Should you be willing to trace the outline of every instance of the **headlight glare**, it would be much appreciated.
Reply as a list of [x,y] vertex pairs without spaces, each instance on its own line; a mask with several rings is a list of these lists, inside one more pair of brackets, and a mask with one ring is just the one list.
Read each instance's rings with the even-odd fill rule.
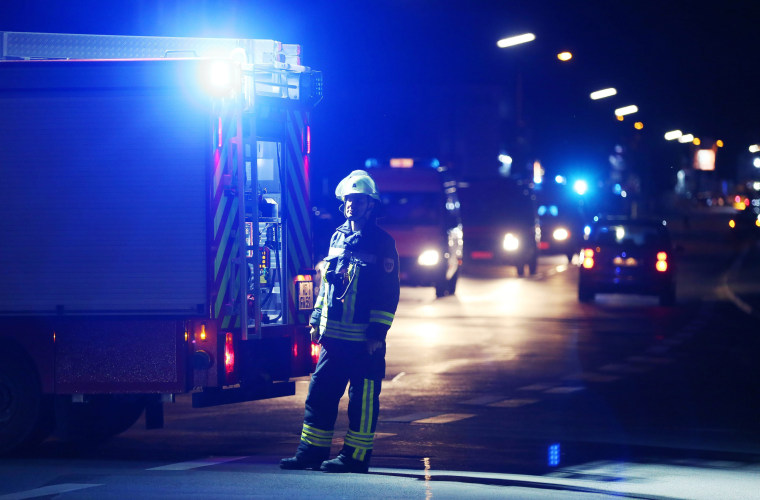
[[437,265],[440,261],[441,256],[439,251],[430,249],[424,251],[419,255],[418,260],[418,264],[422,266],[433,266]]
[[566,229],[561,227],[554,230],[552,235],[554,240],[559,241],[564,241],[568,239],[569,237],[569,231]]
[[519,247],[519,240],[515,235],[511,233],[507,233],[504,238],[503,243],[503,247],[505,251],[511,252],[516,251]]

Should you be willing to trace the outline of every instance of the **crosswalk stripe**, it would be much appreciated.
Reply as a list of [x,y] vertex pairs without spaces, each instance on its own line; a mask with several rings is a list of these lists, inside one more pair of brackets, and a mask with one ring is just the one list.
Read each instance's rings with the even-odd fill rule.
[[513,408],[517,408],[523,406],[525,406],[539,402],[539,399],[504,399],[504,400],[497,402],[489,404],[488,406],[492,407]]
[[543,391],[553,386],[551,385],[553,384],[538,383],[518,388],[518,390],[523,391]]
[[436,415],[436,413],[430,412],[420,412],[411,414],[394,417],[380,417],[380,421],[381,420],[385,422],[406,423],[410,423],[414,421],[431,417]]
[[413,421],[413,423],[424,424],[437,424],[448,423],[466,419],[470,418],[475,416],[475,414],[452,413],[448,414],[443,414],[427,418]]
[[150,468],[146,470],[159,470],[163,471],[170,470],[180,471],[216,465],[248,458],[247,456],[231,456],[229,457],[211,457],[203,459],[172,464]]
[[46,497],[83,489],[89,488],[97,486],[102,486],[102,484],[68,483],[61,483],[63,484],[52,485],[14,493],[0,495],[0,500],[20,500],[33,498]]
[[582,391],[586,389],[581,386],[557,386],[559,387],[554,387],[543,392],[545,393],[550,394],[567,394]]
[[486,395],[480,397],[460,402],[459,404],[466,405],[473,405],[475,406],[486,405],[493,402],[499,401],[504,399],[504,395]]

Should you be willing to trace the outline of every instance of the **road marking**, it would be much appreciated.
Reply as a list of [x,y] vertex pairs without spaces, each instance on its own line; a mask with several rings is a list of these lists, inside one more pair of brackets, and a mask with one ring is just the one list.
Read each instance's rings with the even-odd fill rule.
[[453,422],[462,420],[476,416],[475,414],[453,413],[449,414],[443,414],[427,418],[414,421],[413,423],[420,424],[441,424]]
[[401,379],[402,377],[406,375],[406,373],[405,372],[401,372],[395,376],[391,381],[391,383],[394,383]]
[[2,495],[0,495],[0,500],[18,500],[43,497],[47,497],[55,495],[102,485],[102,484],[67,483],[61,483],[63,484],[52,485],[24,491]]
[[486,405],[488,404],[505,399],[503,395],[487,395],[460,402],[459,404],[466,405],[474,405],[478,406],[482,405]]
[[488,406],[492,407],[515,408],[532,404],[539,402],[539,399],[505,399],[505,400],[489,404]]
[[[297,436],[293,436],[286,439],[279,440],[280,444],[295,445],[300,444],[300,434]],[[376,432],[373,439],[380,439],[388,437],[395,436],[397,433],[388,433]],[[339,447],[344,444],[344,440],[342,436],[335,436],[332,441],[332,445]]]
[[585,388],[581,386],[558,386],[544,391],[545,393],[550,394],[568,394],[585,390]]
[[544,391],[554,386],[552,384],[538,383],[518,388],[517,390],[524,391]]
[[437,413],[429,412],[422,412],[394,417],[380,417],[380,420],[385,422],[408,423],[421,419],[423,419],[437,415]]
[[155,467],[146,470],[161,470],[163,471],[168,470],[181,471],[216,465],[223,463],[241,460],[249,457],[247,456],[233,456],[229,457],[211,457],[204,459],[197,460],[178,463]]
[[602,374],[587,372],[589,373],[583,373],[571,375],[564,377],[564,380],[579,380],[591,382],[606,383],[617,381],[621,378],[614,375]]

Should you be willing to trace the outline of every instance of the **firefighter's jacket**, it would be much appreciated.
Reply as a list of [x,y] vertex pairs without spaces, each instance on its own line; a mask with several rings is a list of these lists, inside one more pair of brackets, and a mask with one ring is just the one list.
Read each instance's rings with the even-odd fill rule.
[[393,238],[372,221],[368,222],[361,231],[352,232],[347,220],[332,236],[321,285],[310,324],[318,329],[321,339],[333,338],[357,342],[369,339],[384,341],[395,315],[399,299],[399,284],[398,255]]

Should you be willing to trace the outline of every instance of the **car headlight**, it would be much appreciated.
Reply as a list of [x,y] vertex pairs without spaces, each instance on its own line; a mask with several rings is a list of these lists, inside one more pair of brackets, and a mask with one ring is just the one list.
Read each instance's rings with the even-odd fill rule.
[[519,240],[515,235],[511,233],[507,233],[504,238],[503,243],[503,247],[505,251],[511,252],[516,251],[519,247]]
[[552,236],[554,240],[560,241],[564,241],[568,239],[569,237],[569,231],[566,229],[561,227],[554,230]]
[[429,249],[422,252],[419,256],[417,260],[419,265],[424,266],[433,266],[437,265],[440,261],[440,252],[436,250]]

